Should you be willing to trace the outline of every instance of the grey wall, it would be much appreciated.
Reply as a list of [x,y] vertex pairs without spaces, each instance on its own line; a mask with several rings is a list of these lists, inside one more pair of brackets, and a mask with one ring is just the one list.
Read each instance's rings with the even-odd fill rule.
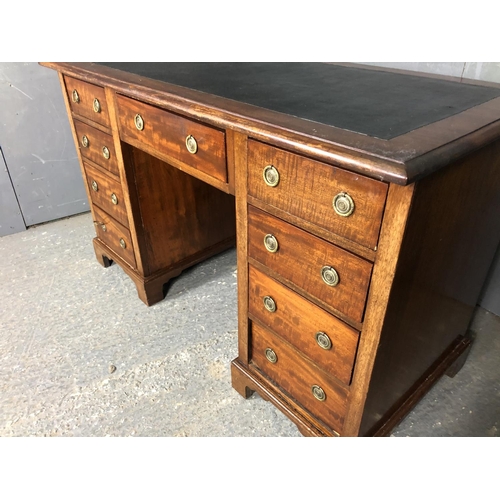
[[22,231],[26,229],[19,205],[16,196],[3,156],[1,149],[0,150],[0,236],[11,234]]
[[16,206],[20,207],[26,226],[34,225],[89,210],[86,194],[66,113],[59,81],[56,72],[40,66],[36,63],[0,63],[0,144],[11,181],[10,191],[14,190],[17,203],[13,202],[5,173],[0,176],[0,200],[9,201],[10,211],[2,202],[0,214],[0,235],[24,229],[18,224],[12,225],[10,213]]

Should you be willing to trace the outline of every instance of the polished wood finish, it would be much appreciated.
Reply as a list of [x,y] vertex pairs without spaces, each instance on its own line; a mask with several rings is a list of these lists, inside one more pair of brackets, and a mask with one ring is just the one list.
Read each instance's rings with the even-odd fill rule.
[[116,254],[122,258],[129,265],[134,268],[136,266],[134,252],[129,230],[116,221],[114,218],[96,206],[94,206],[94,210],[95,218],[94,223],[98,238]]
[[[66,76],[64,80],[69,103],[72,112],[81,117],[85,117],[92,121],[102,125],[108,128],[110,127],[110,121],[107,102],[104,88],[100,86],[90,84],[81,80]],[[94,100],[97,99],[99,103],[98,111],[94,111]],[[77,103],[73,97],[73,91],[77,91]]]
[[[334,430],[341,433],[344,420],[348,390],[337,385],[323,371],[318,371],[314,365],[278,337],[254,322],[251,325],[252,351],[251,362],[263,373],[274,381],[296,400],[308,411],[317,417]],[[325,401],[318,401],[313,395],[312,388],[315,384],[325,392]],[[268,348],[272,349],[278,358],[274,364],[266,358],[265,352]]]
[[496,141],[452,166],[422,180],[417,185],[387,309],[384,327],[370,384],[370,393],[366,402],[360,432],[366,434],[375,426],[381,414],[386,414],[399,399],[407,397],[421,376],[459,336],[466,333],[480,292],[499,242],[500,222],[500,141]]
[[127,213],[124,201],[123,192],[121,187],[121,183],[107,175],[101,170],[92,166],[88,163],[84,162],[87,183],[88,185],[92,203],[101,208],[124,226],[128,228],[129,226]]
[[234,198],[191,176],[135,148],[125,145],[123,151],[128,163],[133,166],[140,218],[142,222],[143,247],[141,251],[145,256],[146,265],[144,269],[145,277],[162,269],[171,269],[179,262],[184,262],[188,259],[198,260],[198,254],[204,253],[207,258],[207,249],[213,248],[216,253],[235,245],[235,217]]
[[[163,153],[168,157],[184,163],[213,177],[223,182],[227,182],[226,150],[224,132],[152,106],[118,95],[117,99],[119,127],[121,135],[125,141],[129,139],[137,141]],[[190,135],[197,141],[197,153],[190,153],[186,145],[186,139]],[[143,129],[139,131],[135,124],[135,118],[139,114],[143,121]]]
[[[312,88],[298,86],[292,75],[273,96],[262,87],[262,103],[278,99],[268,107],[227,98],[235,83],[227,74],[237,74],[238,85],[256,95],[251,71],[243,79],[229,67],[223,77],[211,71],[215,93],[173,84],[169,77],[179,66],[163,62],[150,68],[155,78],[131,72],[135,67],[148,68],[148,63],[127,64],[128,71],[90,63],[45,63],[59,71],[64,97],[91,205],[97,236],[93,241],[97,259],[104,267],[116,262],[134,282],[140,299],[149,306],[163,299],[168,281],[198,262],[237,243],[238,273],[238,357],[231,363],[232,385],[245,398],[255,391],[278,408],[307,436],[385,436],[444,373],[454,374],[462,365],[473,340],[466,334],[477,297],[500,238],[500,102],[497,91],[480,93],[487,96],[469,104],[449,96],[460,109],[445,108],[447,96],[426,93],[433,85],[424,74],[411,79],[418,95],[406,96],[414,112],[420,104],[428,111],[427,121],[412,130],[401,132],[408,123],[407,106],[398,104],[401,113],[394,116],[407,124],[386,131],[386,140],[331,125],[336,112],[348,117],[349,101],[334,109],[321,90],[322,80],[312,82]],[[326,118],[324,122],[307,119],[296,103],[299,87]],[[347,193],[354,201],[354,212],[347,217],[337,216],[331,203],[337,193]],[[265,184],[262,169],[269,164],[278,169],[281,179],[275,188]],[[320,276],[322,266],[333,266],[341,279],[336,286],[328,286]],[[103,91],[104,115],[88,112],[90,99],[97,92]],[[367,117],[378,107],[373,94],[364,92],[359,97]],[[71,88],[78,83],[87,106],[71,106]],[[107,190],[120,187],[124,204],[109,206]],[[323,350],[314,339],[317,330],[327,333],[333,348]],[[267,233],[276,236],[279,250],[270,253],[263,244]],[[195,154],[188,153],[184,139],[191,133],[200,147]],[[295,115],[277,110],[293,94]],[[263,295],[272,296],[278,309],[273,314],[264,308]],[[182,65],[197,78],[209,65]],[[324,388],[326,401],[316,399],[311,390],[313,383]],[[432,119],[434,108],[427,103],[426,94],[440,105],[440,119]],[[112,168],[98,147],[107,140]],[[277,353],[277,363],[270,362],[264,352],[269,346]],[[396,101],[405,93],[404,80],[398,79]],[[81,133],[88,134],[91,148],[81,148]],[[134,127],[136,113],[144,119],[144,131]],[[474,87],[459,89],[460,95],[474,95]],[[328,77],[331,66],[313,67]],[[98,178],[99,191],[92,191],[91,179]],[[100,120],[107,112],[110,122]],[[263,72],[276,68],[261,66]]]
[[[119,175],[117,162],[117,158],[115,150],[112,136],[86,124],[79,120],[75,119],[74,123],[78,140],[78,145],[82,156],[83,156],[117,176]],[[104,156],[103,148],[107,148],[109,152],[109,159]],[[84,146],[84,136],[88,141],[87,146]]]
[[[331,311],[338,311],[358,322],[362,322],[372,267],[372,264],[342,249],[324,241],[298,228],[294,227],[251,206],[248,211],[249,224],[248,237],[248,255],[287,280],[292,282],[308,296],[312,297],[320,304]],[[323,281],[321,271],[324,266],[331,266],[337,271],[339,278],[338,286],[330,286]],[[277,239],[279,247],[277,252],[271,253],[264,247],[264,237],[270,233]]]
[[[373,180],[254,141],[249,141],[248,148],[248,189],[249,195],[290,214],[369,248],[376,249],[388,185]],[[337,214],[333,207],[334,196],[345,192],[353,199],[355,208],[352,214],[346,217]],[[274,166],[279,173],[279,182],[274,188],[266,184],[263,177],[263,170],[268,165]]]
[[[253,266],[249,266],[249,313],[251,317],[281,337],[296,348],[327,373],[332,375],[345,384],[350,384],[359,337],[359,333],[321,308],[316,306],[296,293],[267,276]],[[327,349],[321,347],[316,340],[315,335],[319,331],[328,336],[332,344],[331,348]],[[270,295],[276,305],[276,310],[271,312],[265,308],[263,298]]]

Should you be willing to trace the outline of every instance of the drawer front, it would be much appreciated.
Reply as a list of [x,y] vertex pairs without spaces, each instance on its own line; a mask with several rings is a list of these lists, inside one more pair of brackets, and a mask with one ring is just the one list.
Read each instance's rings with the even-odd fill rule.
[[[205,173],[223,182],[227,182],[226,151],[224,132],[152,106],[118,95],[117,99],[119,124],[121,136],[125,139],[129,138],[147,145],[158,152]],[[188,137],[194,138],[189,143],[193,148],[191,153],[188,149],[187,141]]]
[[[336,310],[357,322],[362,321],[372,268],[372,264],[338,247],[251,206],[248,206],[248,255],[266,266],[326,306]],[[266,249],[264,240],[267,235],[272,235],[278,243],[277,251],[273,252]],[[335,283],[335,272],[339,281],[335,286],[325,283],[324,278],[330,283]]]
[[325,311],[276,281],[270,278],[252,266],[249,266],[249,312],[263,324],[291,344],[321,368],[338,379],[345,384],[350,383],[359,337],[359,333]]
[[105,92],[103,88],[65,75],[66,91],[68,95],[70,106],[73,113],[80,115],[105,126],[110,127],[110,121],[107,102],[105,96]]
[[102,173],[101,171],[85,163],[84,164],[86,175],[87,183],[89,187],[92,203],[98,206],[127,228],[129,227],[128,219],[121,186],[119,182]]
[[129,230],[115,220],[108,214],[104,211],[96,206],[94,206],[94,214],[96,218],[94,222],[97,235],[105,244],[132,267],[136,268],[135,256]]
[[[346,410],[347,390],[338,386],[323,373],[275,335],[255,323],[252,323],[252,346],[251,355],[252,361],[263,373],[274,381],[280,386],[308,411],[340,434],[342,430]],[[324,400],[320,401],[313,394],[313,386],[317,386],[316,393],[321,396],[321,390],[324,395]],[[275,362],[271,362],[267,356],[274,360],[273,352],[275,356]],[[267,349],[272,350],[271,354]]]
[[[337,168],[290,153],[249,139],[248,146],[248,189],[250,195],[264,202],[310,222],[320,227],[371,249],[376,248],[388,188],[386,184]],[[265,183],[264,170],[267,166],[272,166],[276,169],[267,175],[269,180],[280,178],[274,187]],[[344,215],[339,215],[334,208],[334,200],[338,209]],[[353,211],[348,216],[351,207]]]
[[117,160],[112,136],[103,132],[75,119],[74,122],[79,144],[81,154],[85,157],[114,174],[118,176],[119,174]]

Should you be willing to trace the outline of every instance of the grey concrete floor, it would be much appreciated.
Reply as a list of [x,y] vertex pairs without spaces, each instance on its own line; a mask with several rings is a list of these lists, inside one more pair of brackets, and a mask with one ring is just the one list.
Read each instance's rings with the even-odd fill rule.
[[[0,436],[300,436],[297,428],[276,409],[256,395],[245,401],[231,388],[230,363],[237,353],[236,278],[236,253],[230,250],[187,271],[172,282],[166,300],[149,308],[138,299],[134,284],[117,265],[104,269],[96,261],[91,242],[94,232],[90,213],[31,228],[25,232],[0,238]],[[500,318],[479,308],[473,321],[477,337],[467,363],[455,378],[444,377],[394,431],[393,436],[500,436],[500,367],[497,360],[500,349]]]

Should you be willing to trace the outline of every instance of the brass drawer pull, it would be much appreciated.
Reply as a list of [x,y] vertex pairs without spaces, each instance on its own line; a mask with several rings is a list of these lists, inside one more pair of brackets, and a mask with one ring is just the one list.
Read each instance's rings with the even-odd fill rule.
[[333,207],[336,213],[341,216],[346,217],[350,216],[353,212],[355,207],[353,199],[345,192],[341,192],[334,197],[333,202]]
[[103,232],[106,232],[107,230],[106,225],[104,223],[100,223],[100,222],[95,221],[93,222],[96,227],[99,226]]
[[332,344],[331,340],[328,335],[323,332],[320,331],[315,334],[315,338],[317,343],[322,349],[329,350],[332,348]]
[[72,92],[72,98],[73,102],[78,103],[80,102],[79,94],[78,93],[76,89],[75,88]]
[[85,148],[89,147],[89,140],[87,136],[85,135],[84,135],[81,140],[81,143],[84,148]]
[[324,282],[328,285],[333,287],[337,285],[339,282],[339,276],[337,272],[333,267],[329,266],[324,266],[321,270],[321,276]]
[[111,200],[114,205],[117,205],[118,203],[118,199],[115,193],[112,193],[111,196]]
[[110,153],[109,149],[105,146],[104,145],[102,149],[103,157],[108,160],[110,157]]
[[119,242],[122,249],[125,249],[126,247],[126,243],[124,239],[122,238],[120,238]]
[[134,122],[137,129],[137,130],[142,131],[144,128],[144,122],[142,117],[140,114],[136,114],[134,118]]
[[263,177],[266,184],[271,187],[275,187],[278,185],[280,178],[278,170],[272,165],[267,165],[263,170]]
[[93,103],[93,108],[94,112],[99,113],[101,112],[101,106],[99,100],[96,98],[94,98]]
[[326,395],[324,391],[321,387],[317,385],[313,385],[311,388],[312,393],[315,398],[320,401],[325,401],[326,397]]
[[92,189],[96,192],[97,192],[99,188],[98,189],[98,185],[96,181],[94,179],[91,184]]
[[186,146],[189,153],[194,154],[197,152],[198,148],[197,142],[195,138],[191,135],[188,135],[186,138]]
[[266,348],[265,351],[265,355],[268,361],[269,361],[274,364],[275,363],[276,363],[278,359],[276,353],[270,348]]
[[279,250],[279,245],[277,240],[275,236],[271,234],[267,234],[264,238],[264,245],[267,250],[271,253],[275,253]]
[[265,296],[263,299],[264,307],[265,305],[266,310],[272,313],[274,313],[276,310],[276,304],[273,298],[269,296]]

